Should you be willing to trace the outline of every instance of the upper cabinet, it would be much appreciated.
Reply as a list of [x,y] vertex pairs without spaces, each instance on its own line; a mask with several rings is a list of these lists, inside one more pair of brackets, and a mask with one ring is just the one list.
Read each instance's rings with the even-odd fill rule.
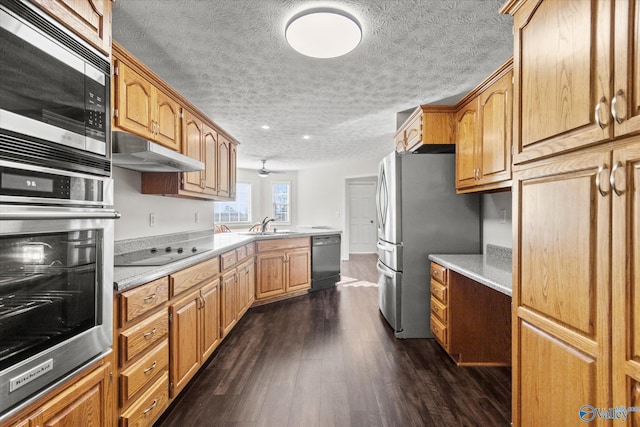
[[640,132],[639,55],[637,42],[639,7],[638,0],[597,0],[593,1],[531,0],[508,2],[501,11],[514,15],[514,72],[519,77],[515,80],[514,127],[514,160],[515,164],[564,152],[608,140],[615,136]]
[[423,105],[416,108],[409,118],[405,122],[396,133],[394,139],[396,152],[419,150],[423,145],[440,144],[454,144],[454,111],[452,107],[448,106],[431,106]]
[[471,94],[462,100],[456,115],[455,125],[456,151],[456,188],[459,193],[507,188],[511,186],[512,98],[512,81],[513,77],[511,61],[508,61]]
[[616,0],[615,5],[614,38],[615,52],[614,50],[615,66],[614,82],[611,105],[612,118],[614,119],[614,130],[615,136],[640,132],[640,48],[638,38],[640,31],[640,0]]
[[116,88],[114,106],[114,123],[116,127],[156,142],[176,151],[180,151],[180,107],[179,103],[156,87],[152,83],[121,60],[117,59],[114,63],[115,84]]
[[35,4],[54,17],[69,29],[77,34],[107,56],[111,56],[112,0],[30,0]]
[[205,167],[204,171],[186,172],[142,173],[142,193],[205,199],[227,199],[235,197],[236,158],[236,147],[238,143],[221,129],[210,119],[118,44],[113,42],[114,75],[113,84],[114,103],[113,120],[114,129],[129,132],[162,145],[204,163]]

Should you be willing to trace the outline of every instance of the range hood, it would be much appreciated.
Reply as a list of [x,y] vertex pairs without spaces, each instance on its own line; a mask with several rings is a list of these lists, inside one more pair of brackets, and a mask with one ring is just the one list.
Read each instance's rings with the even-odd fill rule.
[[191,172],[204,170],[205,166],[202,162],[193,159],[177,152],[164,147],[158,144],[129,133],[115,130],[112,134],[112,157],[113,165],[116,166],[141,172]]

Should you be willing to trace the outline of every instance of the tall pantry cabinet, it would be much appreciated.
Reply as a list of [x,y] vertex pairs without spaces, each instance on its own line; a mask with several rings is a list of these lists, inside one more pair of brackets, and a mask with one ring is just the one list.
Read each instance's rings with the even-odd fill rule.
[[[516,216],[514,221],[513,334],[513,426],[563,425],[570,426],[592,421],[594,425],[609,425],[611,421],[599,416],[592,408],[640,406],[640,247],[638,241],[640,234],[640,52],[638,48],[640,0],[511,0],[500,11],[514,15],[513,203]],[[640,427],[640,413],[632,413],[625,423]]]

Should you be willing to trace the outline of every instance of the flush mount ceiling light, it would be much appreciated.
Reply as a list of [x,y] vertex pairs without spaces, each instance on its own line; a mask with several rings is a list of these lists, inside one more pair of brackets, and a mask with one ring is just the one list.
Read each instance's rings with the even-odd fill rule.
[[344,55],[356,48],[362,39],[362,30],[358,21],[353,16],[339,9],[327,8],[315,8],[304,11],[293,16],[287,24],[285,31],[285,37],[293,49],[306,56],[317,58],[332,58]]

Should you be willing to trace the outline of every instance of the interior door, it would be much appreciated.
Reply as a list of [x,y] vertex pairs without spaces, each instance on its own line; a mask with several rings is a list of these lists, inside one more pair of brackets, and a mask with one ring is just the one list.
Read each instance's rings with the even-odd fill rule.
[[376,233],[375,229],[376,225],[376,208],[375,199],[376,187],[374,182],[353,182],[349,184],[349,253],[375,253]]

